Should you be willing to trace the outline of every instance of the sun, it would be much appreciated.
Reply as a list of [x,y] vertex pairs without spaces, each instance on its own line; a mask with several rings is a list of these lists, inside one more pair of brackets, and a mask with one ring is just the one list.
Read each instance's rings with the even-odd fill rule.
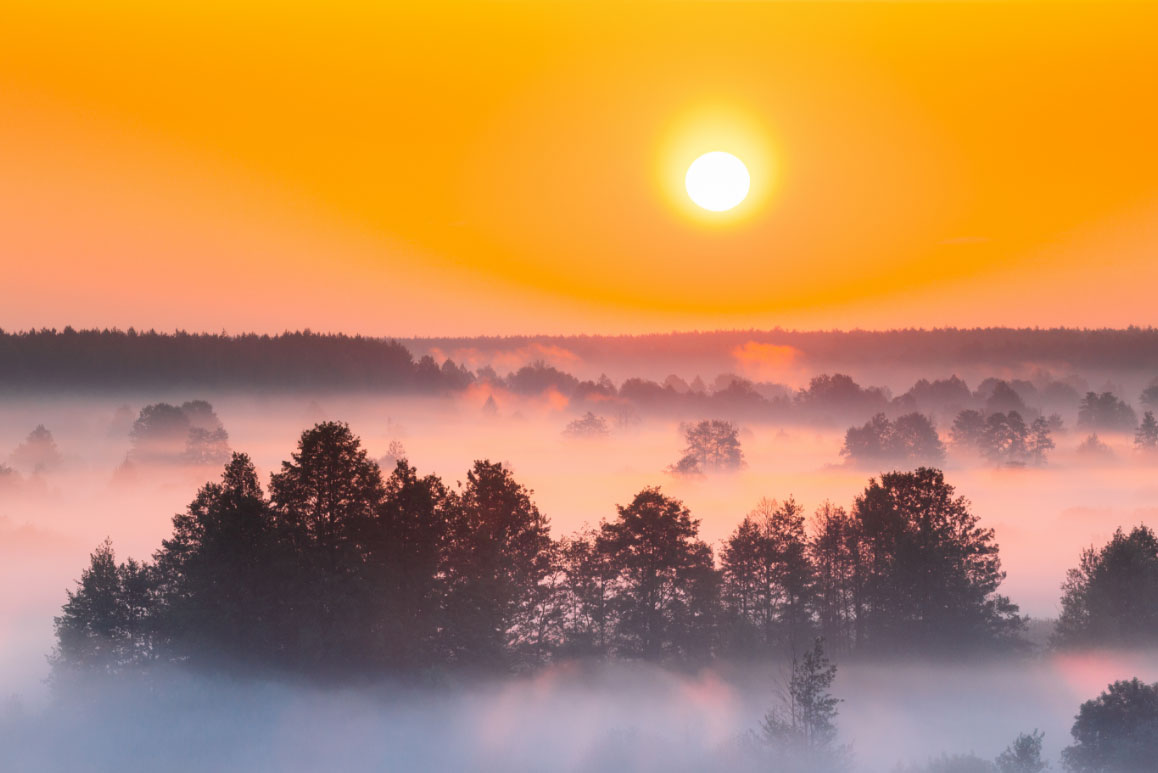
[[704,209],[715,212],[731,210],[742,202],[748,195],[751,181],[748,169],[740,159],[729,153],[721,151],[713,151],[700,156],[689,166],[685,178],[685,184],[688,195],[695,204]]

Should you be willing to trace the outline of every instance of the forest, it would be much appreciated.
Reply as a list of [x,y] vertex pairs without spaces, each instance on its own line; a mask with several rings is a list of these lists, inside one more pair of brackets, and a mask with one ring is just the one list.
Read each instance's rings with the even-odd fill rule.
[[[699,537],[699,522],[683,503],[653,486],[637,492],[595,526],[556,538],[530,492],[502,464],[480,459],[454,487],[400,459],[387,474],[344,422],[322,422],[302,433],[296,448],[263,487],[248,456],[234,452],[219,479],[203,486],[149,561],[118,560],[110,541],[97,546],[56,620],[51,681],[59,696],[111,678],[130,679],[176,667],[201,673],[346,686],[382,678],[431,687],[445,680],[534,672],[552,662],[644,661],[683,671],[711,660],[790,662],[787,696],[744,741],[783,770],[851,770],[853,751],[836,741],[839,698],[830,693],[839,660],[930,658],[945,663],[1000,657],[1025,658],[1038,646],[1025,638],[1026,620],[1000,589],[1004,575],[994,534],[937,469],[924,467],[874,476],[847,509],[826,501],[810,516],[794,499],[760,501],[716,550]],[[1158,535],[1141,525],[1084,554],[1065,582],[1061,615],[1048,647],[1155,645],[1158,634]],[[1069,772],[1135,771],[1158,740],[1158,686],[1121,681],[1081,708],[1062,761]],[[1041,733],[1019,735],[994,762],[963,754],[932,760],[922,772],[1043,771]]]

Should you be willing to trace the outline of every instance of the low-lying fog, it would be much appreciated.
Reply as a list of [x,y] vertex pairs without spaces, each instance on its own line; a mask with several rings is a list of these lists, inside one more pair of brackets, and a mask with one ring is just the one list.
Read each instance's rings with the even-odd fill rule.
[[[643,771],[766,770],[744,744],[745,730],[756,730],[784,680],[776,668],[723,668],[682,675],[647,665],[619,663],[589,667],[556,665],[535,676],[458,688],[423,691],[381,685],[357,690],[325,690],[266,683],[229,683],[203,678],[195,683],[179,674],[160,686],[122,685],[105,690],[96,702],[58,705],[42,713],[11,703],[0,718],[0,767],[10,770],[310,771],[315,770]],[[949,667],[918,664],[848,667],[839,674],[833,691],[840,696],[840,740],[851,744],[855,770],[880,773],[949,753],[972,753],[991,760],[1020,732],[1038,728],[1045,732],[1045,757],[1052,760],[1069,740],[1068,730],[1078,704],[1126,673],[1158,678],[1158,656],[1122,655],[1051,656],[1028,664]]]
[[[701,673],[680,675],[632,663],[585,668],[557,666],[533,677],[420,694],[372,686],[363,691],[321,692],[275,685],[185,684],[158,697],[127,686],[125,696],[103,696],[103,711],[39,713],[48,705],[46,656],[53,646],[52,621],[95,545],[108,536],[121,557],[149,558],[201,484],[219,475],[217,467],[122,466],[129,447],[128,426],[143,405],[164,400],[209,399],[227,429],[231,448],[251,454],[264,480],[289,455],[301,431],[320,419],[346,420],[376,458],[397,440],[421,473],[435,472],[453,485],[477,457],[507,462],[550,519],[555,536],[611,516],[643,486],[657,484],[687,503],[713,545],[726,536],[761,497],[795,497],[810,512],[825,499],[847,506],[875,472],[841,465],[842,429],[746,425],[741,436],[747,465],[741,472],[696,479],[674,479],[663,470],[678,459],[682,444],[676,422],[642,419],[597,440],[568,439],[561,431],[574,415],[550,400],[502,404],[492,416],[472,394],[463,400],[153,394],[79,399],[10,399],[0,402],[0,463],[39,423],[51,430],[64,461],[57,469],[0,483],[0,694],[11,697],[0,729],[7,769],[153,769],[242,770],[371,769],[701,769],[757,723],[776,698],[777,666],[752,671],[723,665]],[[1076,707],[1116,678],[1158,679],[1158,654],[1044,655],[1023,664],[962,666],[842,664],[834,692],[844,700],[838,724],[861,769],[880,770],[942,752],[971,752],[991,759],[1020,732],[1042,728],[1050,758],[1065,744]],[[945,475],[996,533],[1008,578],[1002,590],[1035,619],[1056,617],[1060,583],[1083,547],[1103,543],[1118,526],[1158,523],[1158,484],[1151,468],[1131,458],[1129,438],[1109,439],[1118,459],[1091,466],[1072,453],[1084,435],[1060,434],[1048,467],[998,470],[950,456]]]

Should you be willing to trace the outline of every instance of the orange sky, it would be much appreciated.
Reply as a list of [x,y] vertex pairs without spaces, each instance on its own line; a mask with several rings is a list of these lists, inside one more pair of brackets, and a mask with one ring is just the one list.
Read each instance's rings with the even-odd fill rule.
[[[636,332],[679,328],[1158,324],[1158,45],[1158,3],[851,3],[345,2],[4,0],[0,37],[0,327],[67,325],[275,331],[300,327],[393,335],[540,332]],[[695,213],[680,188],[688,162],[711,149],[743,157],[753,173],[753,195],[732,214]]]

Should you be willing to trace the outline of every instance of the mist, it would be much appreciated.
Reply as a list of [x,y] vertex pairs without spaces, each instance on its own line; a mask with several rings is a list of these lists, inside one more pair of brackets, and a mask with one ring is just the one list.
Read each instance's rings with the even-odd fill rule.
[[[783,686],[783,674],[775,667],[731,666],[684,673],[643,664],[556,664],[535,675],[422,689],[383,683],[339,690],[256,680],[227,680],[174,672],[138,685],[122,681],[38,710],[9,701],[0,724],[0,758],[7,770],[105,770],[124,769],[302,771],[322,769],[383,770],[699,771],[716,769],[767,770],[767,763],[744,734],[755,729]],[[992,760],[1020,731],[1044,730],[1046,757],[1056,759],[1079,703],[1125,674],[1158,680],[1158,658],[1152,652],[1054,655],[1027,664],[995,663],[967,666],[922,663],[854,664],[843,668],[834,689],[842,699],[840,740],[851,745],[854,769],[873,773],[894,770],[898,763],[921,764],[944,753],[970,753]]]
[[[529,489],[557,537],[598,524],[644,487],[656,485],[688,506],[708,543],[717,548],[762,498],[797,500],[808,514],[827,501],[847,508],[871,478],[890,468],[843,459],[841,422],[806,419],[737,421],[745,464],[735,471],[699,476],[672,475],[683,444],[681,416],[605,409],[609,432],[592,438],[569,435],[566,429],[589,405],[552,391],[524,395],[483,383],[457,393],[423,396],[325,390],[260,393],[202,388],[104,391],[97,394],[12,395],[0,402],[0,458],[20,445],[37,424],[50,430],[60,454],[52,469],[22,469],[16,464],[0,492],[0,678],[7,701],[2,723],[4,758],[9,769],[52,770],[166,767],[173,770],[450,769],[505,770],[683,770],[767,768],[753,740],[763,717],[784,696],[787,662],[780,656],[759,663],[722,661],[689,669],[625,662],[558,661],[535,672],[501,678],[450,677],[435,684],[373,681],[339,688],[255,675],[230,679],[172,668],[68,696],[48,686],[54,620],[94,546],[109,537],[120,557],[150,558],[199,487],[220,474],[220,465],[135,460],[130,428],[145,405],[207,399],[227,432],[229,448],[249,453],[262,480],[280,468],[303,430],[324,419],[345,421],[387,470],[397,456],[455,486],[475,459],[501,461]],[[1030,618],[1031,654],[963,663],[878,661],[863,657],[841,662],[832,693],[839,698],[839,741],[848,745],[855,770],[883,771],[957,752],[993,759],[1020,732],[1043,730],[1047,759],[1057,759],[1079,705],[1116,679],[1158,680],[1158,656],[1151,650],[1052,652],[1046,645],[1065,576],[1084,548],[1105,543],[1118,527],[1158,523],[1158,491],[1149,462],[1133,453],[1129,434],[1102,433],[1112,453],[1094,460],[1076,451],[1085,432],[1062,430],[1047,466],[1014,468],[995,466],[967,453],[951,453],[943,465],[946,477],[997,537],[1006,578],[1001,588]]]

